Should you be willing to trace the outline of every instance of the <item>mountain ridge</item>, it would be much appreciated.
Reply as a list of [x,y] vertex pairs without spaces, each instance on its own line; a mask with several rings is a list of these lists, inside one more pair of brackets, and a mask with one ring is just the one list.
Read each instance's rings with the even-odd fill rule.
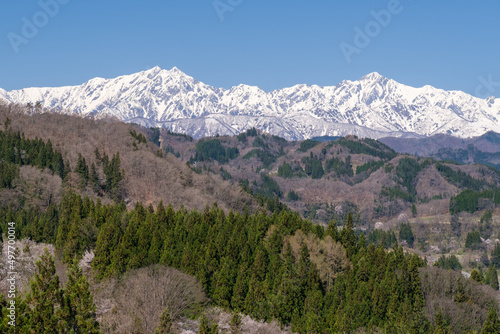
[[500,132],[500,100],[492,97],[485,99],[477,98],[460,91],[447,91],[427,85],[419,88],[403,85],[376,72],[370,73],[355,81],[345,80],[334,86],[298,85],[266,92],[258,87],[241,84],[227,89],[211,86],[197,80],[175,67],[170,70],[155,67],[149,70],[110,79],[94,78],[78,86],[25,88],[8,92],[0,88],[0,98],[12,103],[41,102],[43,107],[86,116],[102,117],[113,116],[125,122],[135,122],[143,125],[168,128],[173,131],[184,132],[197,138],[216,135],[234,135],[252,127],[292,140],[296,140],[320,136],[341,136],[349,134],[372,138],[391,137],[403,137],[419,138],[441,133],[462,137],[480,136],[488,131]]

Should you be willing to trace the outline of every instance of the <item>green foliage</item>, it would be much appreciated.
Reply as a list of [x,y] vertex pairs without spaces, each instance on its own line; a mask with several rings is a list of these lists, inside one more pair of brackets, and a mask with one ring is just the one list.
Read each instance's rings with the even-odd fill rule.
[[264,168],[268,168],[270,165],[276,161],[276,156],[267,151],[266,151],[259,149],[253,149],[244,156],[243,159],[249,159],[256,156],[262,163]]
[[380,229],[376,229],[368,233],[367,238],[368,243],[374,244],[377,246],[382,246],[387,249],[392,247],[397,244],[397,240],[393,230],[385,231]]
[[417,209],[415,203],[413,203],[411,209],[412,217],[416,218],[415,217],[417,216]]
[[291,178],[293,175],[293,171],[291,165],[285,162],[282,166],[278,167],[278,176],[285,178]]
[[228,180],[232,179],[232,177],[230,173],[225,170],[221,167],[219,171],[219,173],[224,180]]
[[178,158],[180,157],[180,153],[176,151],[175,150],[172,146],[168,145],[165,148],[165,152],[166,154],[170,153],[174,155],[174,156]]
[[86,186],[89,180],[89,169],[85,160],[85,157],[84,159],[80,153],[78,157],[77,163],[75,169],[75,171],[80,177],[81,182],[80,185],[82,188]]
[[421,170],[421,166],[416,159],[406,157],[399,160],[398,166],[396,168],[396,174],[400,179],[402,184],[407,190],[410,197],[410,201],[413,201],[416,195],[416,191],[415,187],[417,176]]
[[242,319],[239,313],[235,312],[234,312],[232,316],[229,324],[230,326],[230,333],[233,334],[239,334],[241,333]]
[[434,266],[449,270],[461,270],[462,268],[461,264],[456,256],[452,254],[448,257],[447,257],[443,254],[434,264]]
[[54,174],[58,175],[62,178],[66,177],[68,167],[63,161],[62,154],[58,151],[53,149],[51,141],[45,142],[40,139],[27,139],[24,135],[19,132],[13,132],[9,130],[7,132],[0,131],[0,163],[2,163],[0,170],[1,183],[5,187],[11,187],[12,181],[17,175],[18,168],[11,165],[13,164],[18,166],[29,165],[42,169],[47,168]]
[[479,192],[474,191],[471,189],[466,189],[457,195],[450,198],[449,210],[451,214],[458,213],[464,211],[471,213],[473,213],[480,209],[479,206],[479,200],[485,198],[494,198],[494,204],[499,204],[500,200],[500,189],[492,190],[486,190]]
[[253,128],[247,130],[246,132],[246,136],[249,137],[254,137],[258,136],[258,132],[256,128],[255,127],[251,127]]
[[253,128],[249,129],[245,132],[243,132],[238,135],[237,136],[238,141],[243,142],[243,143],[247,142],[247,137],[256,137],[258,134],[257,130],[254,126]]
[[122,185],[121,181],[124,179],[124,173],[120,166],[121,162],[119,152],[117,152],[112,158],[111,162],[105,153],[103,159],[103,170],[105,177],[105,182],[104,189],[110,196],[110,197],[120,201],[123,198]]
[[65,289],[61,289],[52,257],[45,248],[44,253],[36,263],[37,271],[30,285],[31,289],[24,301],[18,301],[22,306],[24,302],[27,307],[18,309],[17,317],[22,319],[21,333],[83,333],[96,334],[100,333],[98,324],[96,320],[95,307],[92,296],[89,290],[89,285],[75,261],[68,271],[68,280]]
[[375,140],[366,138],[358,141],[342,138],[337,140],[337,143],[343,146],[348,148],[352,154],[365,154],[373,156],[378,157],[383,160],[390,160],[396,157],[397,153],[387,146]]
[[306,152],[310,149],[318,145],[320,143],[317,141],[309,139],[308,139],[301,142],[299,147],[297,150],[297,151],[302,152]]
[[263,183],[260,193],[265,196],[272,197],[277,196],[281,198],[283,194],[277,182],[271,177],[265,174],[261,174],[261,176]]
[[489,312],[485,323],[482,329],[481,334],[496,334],[500,333],[500,321],[497,314],[495,307],[491,307]]
[[493,211],[491,210],[486,210],[485,212],[480,219],[479,226],[479,230],[482,236],[486,239],[490,238],[490,237],[492,233],[492,215]]
[[443,309],[439,308],[437,314],[436,312],[435,320],[435,324],[433,332],[433,334],[451,334],[451,330],[449,325],[445,322],[443,318],[442,310]]
[[412,200],[413,198],[411,195],[398,187],[390,187],[382,186],[382,189],[380,193],[380,196],[388,197],[390,201],[391,201],[395,200],[399,198],[403,200],[408,202]]
[[224,148],[224,147],[219,139],[201,139],[196,145],[196,151],[195,156],[191,159],[191,163],[195,161],[206,161],[215,160],[221,163],[226,163],[230,160],[236,158],[239,154],[238,148],[232,147]]
[[380,160],[378,161],[371,161],[364,164],[356,167],[356,174],[360,174],[364,172],[367,172],[367,174],[370,174],[374,172],[380,168],[384,165],[384,162]]
[[13,163],[8,162],[4,161],[0,161],[0,189],[3,188],[12,188],[13,186],[13,182],[19,175],[19,166]]
[[494,248],[491,254],[491,263],[496,269],[500,269],[500,244],[498,243],[496,243]]
[[[128,213],[124,204],[112,203],[104,205],[73,195],[65,198],[59,207],[55,206],[51,215],[34,211],[0,212],[0,220],[2,224],[11,219],[19,223],[19,235],[29,235],[33,229],[45,229],[46,225],[58,231],[56,243],[57,251],[80,252],[93,239],[95,256],[92,265],[98,279],[121,274],[130,269],[160,263],[177,268],[198,278],[208,296],[216,305],[236,310],[263,320],[276,319],[300,332],[338,332],[339,327],[350,333],[362,327],[402,326],[407,323],[416,328],[425,328],[425,322],[419,315],[423,307],[418,268],[425,264],[418,257],[407,254],[396,244],[390,253],[372,244],[366,246],[363,236],[357,239],[354,229],[354,216],[348,213],[344,221],[345,227],[339,232],[333,222],[326,231],[301,218],[298,214],[285,210],[277,211],[270,216],[263,212],[253,214],[226,212],[215,206],[202,212],[180,209],[176,211],[160,204],[156,211],[138,204]],[[319,254],[314,243],[309,244],[309,238],[315,238],[322,245],[333,247],[326,254],[339,254],[338,260],[347,261],[348,270],[331,272],[330,284],[319,274],[326,269],[318,266],[314,259]],[[87,296],[84,284],[75,283],[66,298],[67,302],[56,301],[54,310],[79,310],[58,305],[72,305],[70,295]],[[309,237],[292,250],[287,241],[300,230]],[[98,229],[97,240],[80,232],[81,225]],[[214,328],[205,320],[204,333]],[[87,300],[83,305],[92,305],[87,297],[72,299]],[[395,235],[389,233],[386,238],[390,244]],[[73,282],[81,282],[75,270]],[[76,317],[66,321],[77,325]],[[84,314],[92,314],[92,307],[85,309],[90,311]],[[382,244],[384,238],[379,236],[378,241]],[[26,223],[21,223],[21,217],[25,217]]]
[[335,172],[337,176],[340,176],[345,175],[350,177],[353,176],[353,171],[351,163],[351,158],[352,157],[348,156],[345,162],[342,160],[338,158],[333,158],[326,160],[325,165],[325,167],[326,173]]
[[482,243],[479,231],[473,231],[468,233],[466,238],[465,247],[470,249],[475,250],[481,248],[481,245]]
[[31,326],[31,330],[37,333],[50,333],[57,327],[60,317],[56,314],[57,308],[56,306],[62,304],[62,293],[59,286],[59,279],[55,272],[55,267],[53,259],[46,249],[44,253],[36,264],[37,272],[32,280],[30,285],[31,290],[26,299],[26,301],[32,310],[30,318]]
[[299,195],[295,192],[292,190],[287,193],[287,199],[290,201],[297,201],[301,199]]
[[436,168],[446,180],[460,188],[465,188],[477,191],[481,190],[484,187],[488,185],[484,180],[478,180],[463,172],[459,170],[456,171],[450,167],[442,163],[436,163]]
[[268,149],[269,147],[265,142],[263,138],[259,136],[254,139],[252,146],[258,148]]
[[147,132],[147,139],[153,143],[158,146],[160,146],[160,128],[158,128],[150,127]]
[[410,225],[409,223],[402,223],[400,227],[399,238],[406,241],[409,247],[413,247],[414,241],[415,238]]
[[302,158],[302,161],[305,165],[305,173],[309,176],[310,176],[314,179],[319,179],[323,176],[324,172],[324,171],[321,160],[319,160],[317,156],[313,155],[311,151],[310,155],[311,156]]
[[499,283],[497,271],[494,266],[490,264],[490,266],[489,266],[485,276],[485,283],[489,285],[495,290],[499,290]]
[[93,191],[97,193],[101,190],[101,186],[95,163],[92,163],[91,165],[89,177],[90,186],[92,187]]
[[198,334],[219,334],[218,327],[218,326],[215,322],[209,323],[207,317],[203,314],[199,325]]
[[78,265],[78,261],[75,259],[67,272],[68,276],[68,280],[63,295],[63,299],[60,311],[62,320],[60,323],[65,329],[69,329],[69,332],[95,334],[99,333],[99,325],[96,320],[96,307],[89,289],[89,284]]
[[384,170],[387,173],[391,173],[394,168],[394,165],[391,163],[389,163],[385,165]]
[[145,144],[147,143],[147,139],[146,138],[142,133],[138,133],[134,130],[130,130],[129,132],[132,137],[140,143],[144,143]]
[[481,272],[477,269],[473,269],[471,273],[471,274],[470,278],[474,281],[480,284],[482,283],[483,279]]
[[163,311],[160,317],[160,322],[157,328],[155,329],[154,334],[170,334],[171,332],[172,324],[172,320],[168,307],[163,310]]

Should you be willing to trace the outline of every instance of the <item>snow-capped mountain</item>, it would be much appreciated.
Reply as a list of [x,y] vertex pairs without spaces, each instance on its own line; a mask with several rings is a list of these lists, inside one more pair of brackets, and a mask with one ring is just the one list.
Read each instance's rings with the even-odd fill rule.
[[72,112],[85,116],[114,116],[126,122],[133,122],[149,126],[158,126],[200,137],[218,134],[222,135],[239,133],[252,126],[287,139],[301,139],[319,136],[337,136],[350,134],[374,138],[393,136],[417,137],[445,133],[460,137],[479,136],[488,131],[500,132],[500,100],[493,97],[486,99],[477,98],[460,91],[446,91],[429,86],[414,88],[400,84],[377,73],[371,73],[356,81],[344,81],[335,86],[300,85],[268,92],[253,86],[239,85],[227,90],[210,86],[196,80],[176,68],[166,70],[156,67],[150,70],[111,79],[95,78],[79,86],[52,88],[29,88],[7,92],[0,88],[0,99],[24,104],[40,101],[45,108],[54,108],[64,112]]

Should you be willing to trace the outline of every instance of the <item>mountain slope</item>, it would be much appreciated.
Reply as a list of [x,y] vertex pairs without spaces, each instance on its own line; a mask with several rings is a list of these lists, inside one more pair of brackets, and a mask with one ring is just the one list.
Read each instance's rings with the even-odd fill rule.
[[177,132],[184,132],[197,137],[219,134],[228,135],[239,133],[253,126],[264,131],[289,139],[295,140],[319,136],[340,136],[350,134],[373,138],[388,137],[419,137],[442,133],[463,137],[479,136],[490,130],[500,132],[500,100],[492,97],[483,100],[459,91],[446,91],[427,86],[415,88],[400,84],[377,73],[371,73],[356,81],[344,81],[335,86],[300,85],[268,92],[252,86],[240,85],[227,90],[210,86],[196,80],[176,68],[169,71],[156,67],[150,70],[111,79],[95,78],[79,86],[52,88],[28,88],[11,92],[0,91],[0,99],[24,104],[40,101],[44,107],[72,112],[85,116],[114,116],[121,120],[151,126],[165,127]]
[[462,164],[479,163],[491,166],[496,168],[500,168],[500,134],[493,132],[489,132],[479,137],[465,138],[457,138],[452,136],[441,134],[419,139],[413,138],[397,138],[391,137],[378,139],[396,151],[402,153],[410,153],[420,156],[433,157],[444,160],[452,160]]

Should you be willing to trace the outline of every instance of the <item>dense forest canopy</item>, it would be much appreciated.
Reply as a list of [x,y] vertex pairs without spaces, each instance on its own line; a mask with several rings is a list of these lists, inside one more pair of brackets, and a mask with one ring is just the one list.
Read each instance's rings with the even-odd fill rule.
[[[264,321],[274,320],[297,333],[336,333],[360,331],[392,333],[442,333],[495,332],[498,328],[497,271],[500,267],[500,243],[496,245],[484,261],[487,271],[478,266],[467,280],[458,271],[463,268],[457,257],[443,255],[431,266],[416,250],[419,234],[408,221],[391,230],[364,228],[366,217],[361,215],[355,203],[343,202],[343,208],[310,205],[302,216],[291,207],[308,195],[285,185],[284,181],[326,182],[331,179],[353,187],[375,176],[388,182],[379,186],[377,214],[382,214],[394,203],[401,203],[416,217],[428,198],[422,197],[421,173],[433,173],[458,189],[449,198],[449,213],[454,216],[485,210],[476,228],[464,235],[464,249],[485,252],[482,237],[494,237],[493,213],[500,200],[497,171],[478,167],[471,174],[444,162],[398,155],[388,147],[372,139],[344,138],[326,144],[311,140],[295,144],[251,129],[235,138],[212,138],[196,141],[189,137],[167,133],[176,140],[162,146],[164,138],[158,129],[125,128],[125,138],[130,141],[123,149],[111,150],[104,145],[92,147],[91,152],[67,152],[61,143],[55,145],[51,139],[31,138],[12,126],[10,118],[4,117],[0,134],[0,190],[17,196],[15,201],[1,199],[0,204],[0,232],[4,239],[10,224],[16,224],[16,238],[54,245],[56,257],[68,265],[70,282],[63,288],[54,274],[53,260],[47,252],[41,257],[28,294],[18,298],[19,316],[24,332],[40,332],[58,326],[60,332],[98,332],[96,312],[86,279],[76,264],[90,250],[94,254],[90,274],[97,283],[157,265],[178,269],[200,284],[211,304],[237,314],[242,313]],[[136,156],[161,164],[179,163],[182,172],[176,174],[186,189],[206,175],[218,175],[221,184],[238,187],[240,210],[228,210],[230,199],[222,207],[215,201],[201,209],[150,201],[130,200],[135,190],[132,174],[141,172],[137,160],[131,165],[127,158]],[[31,186],[25,175],[27,168],[37,169],[41,176],[59,179],[61,196],[34,200],[18,189]],[[159,320],[160,328],[171,328],[172,322],[183,315],[164,309]],[[200,332],[218,332],[201,313],[189,315],[200,318]],[[323,224],[314,223],[303,216],[315,217],[320,210],[327,212]],[[245,179],[241,161],[255,171],[255,180]],[[219,184],[210,189],[215,198],[227,198],[220,194],[225,188]],[[0,314],[7,315],[7,300],[0,295]],[[161,169],[147,169],[161,176]],[[44,295],[39,286],[50,287]],[[460,228],[460,219],[450,225]],[[0,330],[10,330],[4,321]]]

